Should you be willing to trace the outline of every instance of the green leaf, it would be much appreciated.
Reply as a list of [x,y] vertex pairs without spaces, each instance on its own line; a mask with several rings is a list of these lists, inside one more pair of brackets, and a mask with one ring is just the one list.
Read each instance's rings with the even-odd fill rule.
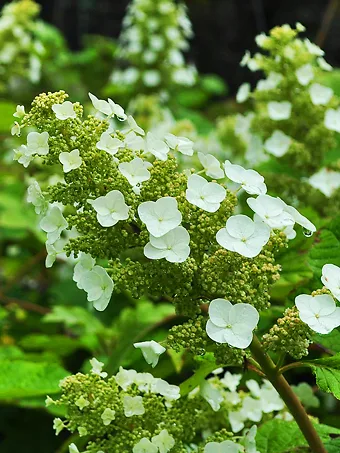
[[324,391],[332,394],[338,399],[340,399],[340,353],[339,353],[331,357],[323,358],[310,361],[304,361],[303,363],[311,368],[316,378],[316,382],[319,388]]
[[3,134],[9,134],[10,129],[11,127],[14,123],[15,118],[13,116],[14,111],[15,113],[16,106],[13,104],[9,102],[4,101],[0,101],[0,133]]
[[[305,451],[300,449],[308,445],[298,425],[293,421],[288,422],[280,419],[272,419],[261,426],[258,430],[256,438],[256,442],[257,450],[263,453],[289,453]],[[315,428],[320,436],[323,443],[332,441],[330,435],[340,435],[340,429],[320,424],[314,424]],[[306,453],[309,451],[307,448]]]
[[328,263],[340,266],[340,242],[332,232],[328,230],[322,230],[319,235],[316,236],[315,243],[311,249],[309,253],[309,263],[316,277],[319,278],[322,273],[322,269],[323,265]]
[[313,337],[313,342],[319,344],[330,352],[336,354],[334,353],[340,352],[340,331],[336,329],[335,329],[330,333],[325,335],[321,334],[314,334]]
[[31,334],[26,336],[21,339],[19,343],[22,348],[28,350],[44,350],[49,351],[61,356],[65,356],[70,354],[83,346],[81,342],[76,339],[61,335],[53,335],[35,334]]
[[9,361],[11,360],[0,360],[0,399],[5,400],[27,397],[33,397],[59,393],[59,381],[69,375],[67,371],[57,364],[51,363],[38,362],[38,363],[21,360]]
[[60,323],[64,324],[67,328],[74,327],[83,327],[87,333],[96,332],[104,328],[103,327],[102,323],[96,318],[94,314],[82,307],[74,306],[69,306],[57,305],[53,307],[51,312],[44,316],[43,322],[48,323]]
[[303,405],[307,408],[317,408],[320,406],[320,402],[318,398],[315,396],[312,388],[308,383],[304,382],[303,382],[296,386],[291,386],[291,387],[294,392],[298,397]]

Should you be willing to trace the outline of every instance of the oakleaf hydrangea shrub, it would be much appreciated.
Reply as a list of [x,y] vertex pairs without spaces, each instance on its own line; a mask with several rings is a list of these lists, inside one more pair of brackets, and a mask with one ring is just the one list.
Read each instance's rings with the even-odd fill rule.
[[[261,51],[253,56],[247,51],[240,63],[251,71],[262,71],[266,77],[259,81],[252,91],[249,83],[245,83],[240,86],[236,98],[237,102],[241,104],[247,102],[251,108],[244,115],[238,114],[234,118],[228,117],[219,121],[218,129],[222,143],[231,146],[234,153],[244,157],[248,162],[255,166],[271,157],[271,162],[275,162],[275,166],[263,165],[268,186],[290,203],[296,198],[322,212],[335,212],[339,207],[340,169],[340,160],[328,159],[328,153],[337,146],[336,137],[340,130],[340,122],[339,99],[330,88],[319,83],[322,74],[333,69],[324,58],[324,51],[308,39],[298,37],[305,29],[301,24],[297,24],[295,29],[287,25],[273,28],[268,35],[262,33],[256,37],[256,42]],[[277,168],[274,172],[270,168]]]

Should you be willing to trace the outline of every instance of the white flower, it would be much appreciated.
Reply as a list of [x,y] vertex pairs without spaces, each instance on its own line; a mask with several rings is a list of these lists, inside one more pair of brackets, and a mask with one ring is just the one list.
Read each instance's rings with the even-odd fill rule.
[[304,216],[299,213],[296,208],[295,208],[284,203],[285,205],[285,212],[289,214],[293,219],[295,223],[299,224],[301,226],[306,230],[311,233],[315,233],[316,229],[315,225],[311,222]]
[[203,398],[208,402],[211,407],[215,412],[219,410],[220,409],[220,405],[224,399],[222,393],[208,381],[204,380],[200,385],[200,393]]
[[82,164],[82,160],[79,153],[79,149],[75,149],[70,152],[61,152],[59,155],[59,160],[62,164],[64,173],[67,173],[75,169],[79,168]]
[[45,216],[40,222],[40,228],[47,233],[47,243],[53,244],[60,238],[61,232],[67,228],[68,224],[63,215],[59,207],[57,206],[52,206]]
[[145,71],[143,75],[143,81],[146,87],[153,87],[157,86],[161,82],[161,78],[160,74],[157,70],[153,70],[152,69]]
[[162,379],[156,378],[152,383],[151,387],[153,393],[158,393],[160,394],[170,401],[179,399],[180,397],[180,389],[178,386],[169,384],[168,382]]
[[[302,32],[306,31],[306,27],[302,24],[299,22],[297,22],[295,26],[296,26],[296,30],[300,32]],[[253,426],[252,429],[254,428]]]
[[210,177],[215,179],[219,179],[224,178],[224,173],[222,169],[221,168],[219,160],[214,156],[211,154],[206,154],[199,152],[198,153],[198,158],[200,162],[204,169],[205,174]]
[[69,446],[69,453],[80,453],[77,447],[74,443],[71,443]]
[[102,420],[104,425],[106,426],[110,425],[110,424],[115,418],[115,410],[109,409],[111,408],[106,408],[102,414],[101,417]]
[[159,453],[167,453],[172,449],[175,444],[175,442],[174,438],[170,435],[166,429],[164,429],[157,435],[152,437],[152,444],[159,448]]
[[145,146],[146,151],[151,153],[152,154],[158,159],[162,161],[166,161],[169,150],[169,146],[163,141],[157,138],[153,133],[149,132],[148,131],[146,138]]
[[146,146],[146,142],[143,138],[143,137],[136,135],[133,131],[128,133],[125,137],[124,143],[125,147],[133,151],[137,151],[144,150]]
[[81,410],[82,410],[86,407],[90,405],[90,403],[84,396],[80,396],[75,402],[75,405]]
[[134,118],[130,115],[127,116],[127,121],[129,125],[129,128],[125,130],[122,131],[125,135],[131,132],[144,136],[145,134],[144,130],[140,127],[139,127]]
[[216,442],[208,442],[205,447],[204,449],[204,453],[239,453],[239,448],[237,444],[229,440],[227,440],[220,443]]
[[178,137],[168,132],[165,136],[165,140],[169,147],[175,151],[178,151],[185,155],[192,156],[194,151],[193,148],[193,142],[189,139],[185,137]]
[[274,101],[270,101],[267,106],[268,110],[268,114],[271,119],[277,121],[285,120],[290,118],[292,105],[290,102],[286,101],[278,102]]
[[328,109],[325,114],[324,123],[325,127],[330,130],[338,132],[340,132],[340,109],[334,110],[336,109]]
[[124,413],[126,417],[131,417],[137,415],[142,415],[145,413],[145,409],[143,403],[143,397],[139,396],[132,397],[128,395],[123,396],[123,401]]
[[321,57],[324,55],[324,52],[320,47],[313,43],[307,38],[306,39],[305,37],[304,42],[308,51],[313,55]]
[[152,444],[150,440],[144,437],[134,446],[132,452],[135,453],[157,453],[158,451],[158,447]]
[[13,115],[14,117],[21,118],[25,115],[25,109],[23,105],[17,105],[16,110],[16,111]]
[[260,390],[260,401],[263,413],[268,413],[281,410],[286,406],[277,391],[269,381],[265,381]]
[[309,84],[314,77],[314,72],[313,68],[311,64],[306,64],[297,69],[295,73],[298,80],[301,85],[305,86]]
[[325,287],[330,290],[332,294],[336,299],[340,301],[340,267],[337,266],[332,264],[325,264],[322,269],[322,275],[321,280]]
[[66,101],[61,104],[55,104],[51,107],[56,116],[58,120],[64,120],[72,118],[72,119],[76,118],[76,115],[72,102],[68,101]]
[[151,233],[150,238],[150,242],[148,242],[144,248],[144,255],[150,259],[160,259],[165,258],[168,262],[177,263],[184,262],[188,257],[190,253],[190,248],[189,246],[190,238],[189,234],[185,228],[181,226],[179,226],[160,237],[154,237]]
[[126,120],[127,117],[125,113],[123,108],[119,105],[114,103],[111,99],[108,99],[108,101],[103,100],[99,100],[96,96],[90,93],[88,93],[94,108],[105,115],[109,117],[112,117],[117,116],[118,119],[122,121]]
[[261,420],[262,416],[262,408],[258,401],[250,396],[246,396],[243,400],[242,404],[242,408],[241,410],[245,418],[255,422],[259,422]]
[[104,311],[110,301],[114,285],[112,280],[109,276],[104,268],[96,265],[92,270],[88,271],[85,277],[82,281],[83,288],[87,293],[87,297],[88,301],[93,302],[93,305],[96,310],[100,311]]
[[138,208],[138,214],[143,223],[145,223],[148,231],[155,237],[159,238],[178,226],[179,226],[182,220],[182,215],[178,208],[177,199],[170,197],[162,197],[155,202],[149,201],[141,203]]
[[117,221],[128,219],[129,215],[129,211],[130,207],[126,205],[124,196],[119,190],[113,190],[109,192],[104,196],[101,196],[96,199],[91,201],[90,205],[91,204],[97,213],[97,219],[100,224],[104,227],[109,227],[113,226],[119,222]]
[[21,127],[18,122],[15,122],[11,129],[11,135],[13,135],[20,136],[21,132]]
[[117,138],[113,138],[109,132],[105,131],[101,135],[99,142],[97,142],[96,146],[98,149],[106,151],[108,153],[113,156],[117,153],[119,148],[123,146],[123,142]]
[[256,86],[257,91],[266,91],[270,90],[275,89],[278,85],[283,79],[283,78],[282,74],[275,72],[270,72],[267,78],[268,79],[263,79],[258,82]]
[[125,391],[134,383],[137,375],[137,372],[134,370],[127,370],[123,368],[120,365],[119,372],[116,374],[115,379],[118,385]]
[[256,213],[258,217],[270,227],[280,229],[286,226],[294,225],[295,222],[293,218],[290,214],[285,211],[287,205],[280,199],[272,197],[268,195],[260,195],[256,198],[248,198],[247,202],[250,208]]
[[53,244],[49,244],[48,242],[45,243],[46,247],[47,255],[45,260],[45,264],[46,268],[48,268],[52,267],[56,259],[57,255],[63,251],[63,247],[59,245],[58,249],[55,245],[59,242],[63,242],[61,241],[57,241]]
[[249,83],[243,83],[239,88],[236,95],[236,100],[238,103],[242,103],[246,101],[249,97],[251,91],[251,87]]
[[226,249],[231,251],[236,252],[245,257],[252,258],[258,255],[262,251],[262,247],[269,241],[271,229],[264,222],[257,222],[244,215],[236,215],[229,218],[226,223],[226,227],[219,230],[216,235],[216,239],[219,244]]
[[241,166],[233,164],[227,159],[224,164],[224,169],[227,177],[231,180],[237,183],[241,184],[241,186],[247,193],[252,194],[256,194],[258,195],[267,193],[267,188],[264,182],[264,178],[259,173],[254,170],[250,169],[245,169]]
[[228,388],[231,392],[235,392],[237,389],[238,385],[239,385],[242,378],[242,375],[240,374],[233,374],[228,371],[224,374],[224,377],[219,381]]
[[313,296],[302,294],[295,298],[295,304],[299,311],[300,319],[310,327],[315,332],[323,334],[328,334],[335,328],[340,327],[340,308],[336,306],[334,299],[329,295],[326,294]]
[[151,175],[148,169],[153,166],[150,162],[144,161],[138,156],[129,162],[123,162],[119,164],[118,168],[120,172],[128,181],[133,187],[149,179]]
[[309,179],[309,184],[313,187],[321,191],[326,197],[330,197],[334,192],[336,190],[340,187],[340,172],[336,172],[332,170],[326,168],[322,168],[321,170],[313,175]]
[[266,151],[273,155],[277,157],[282,157],[288,150],[292,142],[291,138],[283,132],[279,130],[275,130],[271,136],[264,143],[264,147]]
[[63,422],[60,418],[55,418],[53,421],[53,429],[54,429],[56,433],[55,434],[57,435],[66,427]]
[[99,376],[103,378],[106,378],[108,374],[106,373],[108,372],[103,372],[102,369],[104,365],[104,363],[99,361],[95,358],[92,358],[90,361],[91,367],[92,365],[91,372],[91,373]]
[[28,153],[27,147],[26,145],[22,145],[18,148],[13,150],[14,152],[13,160],[19,161],[18,162],[18,163],[22,164],[25,168],[27,168],[32,160],[33,160],[33,156],[32,155]]
[[80,256],[79,262],[76,264],[74,268],[73,279],[77,284],[78,289],[83,289],[83,281],[86,277],[87,272],[91,270],[92,270],[95,265],[95,260],[89,254],[81,253]]
[[332,97],[334,93],[332,89],[328,87],[326,87],[317,83],[315,83],[310,86],[309,91],[312,103],[315,105],[325,105],[329,102]]
[[255,37],[255,41],[256,43],[259,47],[263,47],[263,46],[268,39],[268,37],[265,33],[261,33]]
[[27,153],[30,154],[47,155],[49,151],[49,147],[48,142],[49,136],[48,132],[44,132],[40,133],[36,132],[30,132],[27,137]]
[[164,353],[166,349],[158,343],[153,340],[149,341],[147,341],[136,343],[134,343],[134,347],[138,349],[141,349],[143,356],[148,364],[149,364],[154,368],[157,364],[159,360],[160,355]]
[[229,411],[228,414],[228,419],[231,426],[231,428],[234,433],[238,433],[240,431],[245,427],[244,422],[246,419],[242,410],[237,410],[239,411]]
[[208,212],[216,212],[220,207],[220,203],[225,199],[226,193],[225,189],[217,183],[213,182],[209,182],[199,175],[194,174],[188,177],[186,195],[186,199],[192,204]]
[[259,315],[256,309],[249,304],[241,303],[233,305],[227,300],[221,298],[212,300],[209,306],[209,319],[206,326],[206,330],[209,337],[214,341],[218,343],[227,343],[234,347],[244,349],[248,347],[252,341],[254,328],[256,327],[259,320]]
[[319,57],[318,59],[317,57],[317,61],[319,65],[319,67],[325,71],[331,71],[333,70],[332,66],[328,63],[327,62],[323,57]]
[[36,181],[35,181],[28,187],[27,192],[27,200],[28,202],[33,204],[34,205],[36,214],[43,214],[47,211],[48,204],[43,195],[40,187],[38,182]]

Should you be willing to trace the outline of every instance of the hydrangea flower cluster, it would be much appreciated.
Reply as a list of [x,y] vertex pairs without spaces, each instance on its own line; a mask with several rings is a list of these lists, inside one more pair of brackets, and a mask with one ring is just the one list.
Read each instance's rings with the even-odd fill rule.
[[[321,84],[320,80],[323,74],[333,68],[324,60],[324,51],[306,38],[297,37],[305,29],[301,24],[297,24],[295,29],[287,25],[273,28],[268,35],[262,34],[256,37],[256,42],[262,52],[253,56],[247,51],[240,64],[252,71],[262,71],[266,77],[258,82],[253,91],[247,82],[240,86],[236,99],[241,104],[249,101],[253,108],[244,115],[236,115],[233,121],[229,118],[220,120],[218,129],[221,139],[234,147],[251,165],[258,165],[270,158],[280,164],[280,170],[270,174],[270,165],[267,165],[266,184],[277,193],[283,194],[288,201],[292,201],[295,197],[318,209],[334,208],[334,199],[338,207],[336,194],[340,186],[340,166],[336,160],[324,168],[324,160],[328,151],[335,147],[335,139],[340,130],[339,100],[330,88]],[[334,196],[333,201],[320,200],[321,193],[326,197]]]
[[166,93],[176,86],[189,86],[195,84],[196,74],[195,66],[186,64],[183,54],[188,48],[188,39],[192,37],[192,29],[190,21],[187,16],[185,5],[181,3],[177,3],[172,0],[161,0],[157,2],[150,0],[133,0],[129,5],[123,24],[123,29],[120,39],[119,57],[126,65],[126,69],[115,69],[110,80],[115,84],[131,87],[131,91],[138,93]]
[[[256,426],[252,426],[254,422],[258,422],[264,417],[268,419],[275,417],[288,419],[289,415],[282,400],[268,381],[258,382],[252,379],[245,382],[243,389],[239,391],[241,376],[225,372],[222,378],[218,376],[224,369],[214,370],[214,376],[204,381],[187,395],[181,396],[179,386],[169,384],[163,379],[153,377],[151,373],[138,373],[132,369],[127,370],[120,367],[118,373],[107,379],[107,374],[101,371],[104,364],[95,359],[91,359],[92,368],[89,374],[77,374],[66,378],[60,382],[61,398],[55,401],[47,396],[46,405],[65,405],[67,409],[66,421],[59,418],[54,419],[54,428],[57,435],[64,429],[90,439],[87,443],[84,451],[88,453],[106,452],[161,453],[185,453],[189,451],[197,451],[202,453],[217,452],[216,448],[222,448],[221,451],[251,453],[256,452]],[[70,445],[70,453],[79,452],[78,448],[74,443]],[[243,434],[239,433],[246,427]]]

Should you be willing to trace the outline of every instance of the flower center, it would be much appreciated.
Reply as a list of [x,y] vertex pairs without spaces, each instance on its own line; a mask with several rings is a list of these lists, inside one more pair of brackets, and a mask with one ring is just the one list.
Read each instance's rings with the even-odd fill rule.
[[320,315],[319,314],[315,314],[315,318],[318,319],[320,318]]

